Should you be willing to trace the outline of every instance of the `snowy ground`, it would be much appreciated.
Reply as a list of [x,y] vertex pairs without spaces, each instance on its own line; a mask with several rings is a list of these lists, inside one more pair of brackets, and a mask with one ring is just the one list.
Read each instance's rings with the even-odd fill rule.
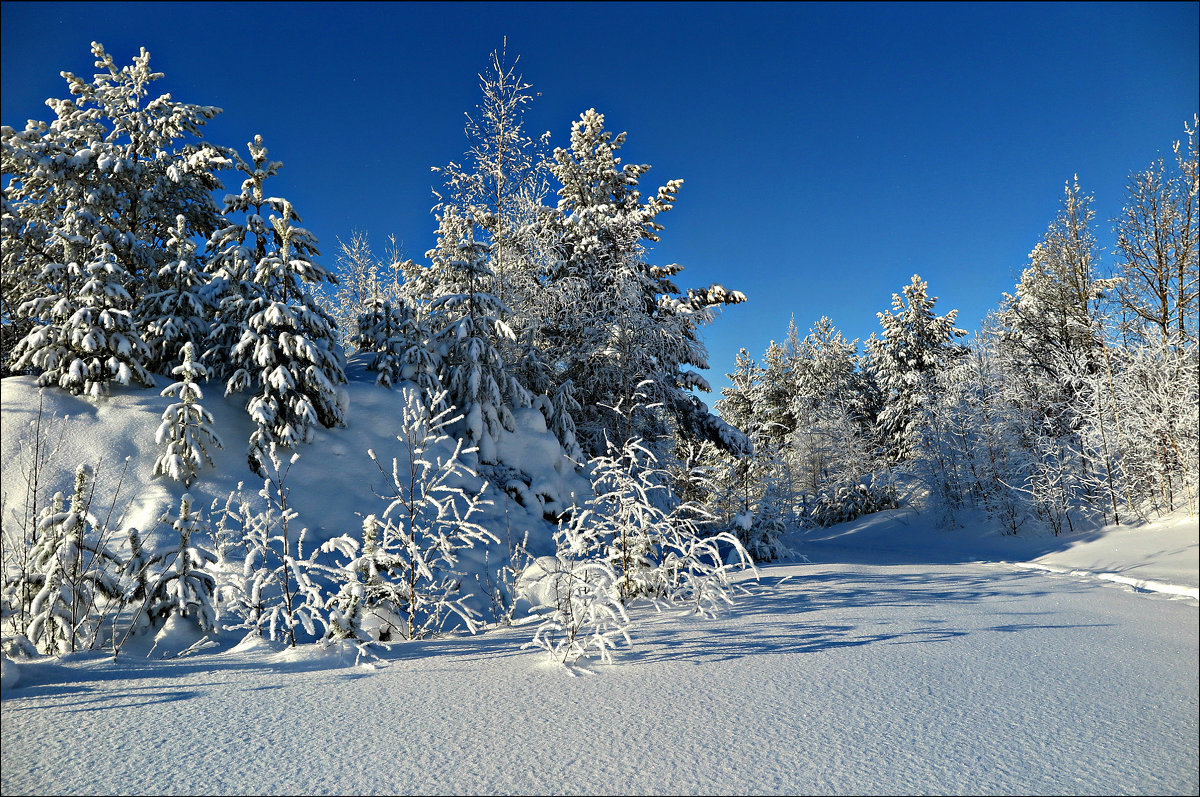
[[[810,562],[766,566],[733,611],[716,621],[641,613],[633,648],[591,674],[573,678],[538,651],[519,651],[529,627],[397,646],[380,669],[369,670],[309,649],[287,653],[241,648],[171,660],[79,656],[60,662],[23,663],[17,685],[3,687],[3,794],[257,793],[796,793],[1197,794],[1198,786],[1197,520],[1180,518],[1135,530],[1108,530],[1071,543],[1055,538],[1012,539],[965,529],[936,531],[921,517],[897,510],[799,540]],[[1104,579],[1105,574],[1125,575],[1134,585]]]

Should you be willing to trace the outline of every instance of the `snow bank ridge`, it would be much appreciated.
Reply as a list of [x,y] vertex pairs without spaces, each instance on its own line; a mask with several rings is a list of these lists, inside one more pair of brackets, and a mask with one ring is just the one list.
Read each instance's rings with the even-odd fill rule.
[[1017,568],[1033,569],[1080,577],[1111,581],[1131,587],[1136,590],[1163,593],[1185,597],[1200,603],[1200,589],[1150,580],[1144,580],[1109,572],[1101,572],[1055,566],[1032,562],[1013,563],[1008,561],[1007,565]]

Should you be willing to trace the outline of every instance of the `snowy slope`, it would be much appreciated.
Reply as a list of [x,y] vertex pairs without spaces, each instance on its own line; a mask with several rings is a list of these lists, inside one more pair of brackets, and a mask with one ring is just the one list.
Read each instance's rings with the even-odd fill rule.
[[[158,389],[116,389],[111,396],[96,400],[74,397],[62,390],[39,390],[30,376],[0,379],[0,452],[3,464],[4,524],[12,526],[12,511],[22,504],[35,442],[34,426],[41,412],[43,436],[56,450],[47,473],[43,503],[58,489],[70,495],[75,466],[89,463],[96,471],[96,496],[92,511],[118,533],[131,526],[150,534],[164,511],[178,509],[183,484],[153,477],[154,462],[160,451],[153,440],[163,412],[173,399],[161,397]],[[378,497],[390,484],[366,453],[371,448],[386,468],[396,456],[404,465],[405,455],[396,435],[401,393],[374,385],[374,376],[352,360],[347,370],[349,406],[346,428],[316,429],[314,441],[295,450],[300,456],[286,479],[292,503],[312,545],[341,534],[360,535],[363,515],[382,512],[387,504]],[[238,398],[224,398],[218,385],[208,384],[202,404],[214,415],[214,426],[225,447],[212,452],[215,468],[203,470],[189,491],[208,516],[214,500],[220,504],[243,483],[240,495],[257,506],[262,482],[246,465],[247,442],[253,428]],[[526,473],[530,492],[569,505],[572,493],[585,496],[590,487],[567,458],[537,410],[517,410],[518,430],[504,434],[498,447],[502,460]],[[492,567],[507,561],[509,539],[518,544],[529,531],[529,548],[537,555],[553,553],[552,528],[538,509],[526,509],[492,483],[485,495],[493,502],[480,521],[495,531],[502,542],[490,548],[488,559]],[[484,551],[469,552],[465,566],[474,575],[482,574]],[[149,545],[172,543],[161,533],[150,536]],[[170,382],[159,376],[159,389]]]
[[994,562],[1093,579],[1109,580],[1136,588],[1200,599],[1200,520],[1182,510],[1144,526],[1110,526],[1057,537],[1045,532],[1014,536],[1001,534],[982,518],[960,520],[961,528],[935,528],[926,518],[903,511],[881,513],[830,529],[815,529],[800,535],[797,545],[813,559],[821,557],[820,561],[953,563],[958,562]]

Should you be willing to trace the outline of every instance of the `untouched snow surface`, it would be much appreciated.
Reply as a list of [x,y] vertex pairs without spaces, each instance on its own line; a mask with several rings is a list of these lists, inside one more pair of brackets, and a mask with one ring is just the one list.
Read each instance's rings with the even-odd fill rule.
[[[1198,793],[1198,524],[1182,514],[1141,528],[1111,528],[1068,537],[1004,537],[967,517],[943,531],[929,517],[898,509],[791,539],[808,560],[764,566],[731,610],[714,621],[636,606],[632,648],[621,648],[614,663],[574,673],[521,646],[534,632],[529,625],[396,645],[372,668],[310,645],[290,651],[228,635],[191,656],[162,658],[187,646],[187,634],[167,635],[151,655],[130,648],[117,660],[99,653],[4,663],[0,706],[2,794],[756,793],[1194,794]],[[118,508],[126,524],[147,524],[178,501],[181,486],[150,479],[158,417],[168,402],[153,391],[129,391],[95,403],[46,390],[46,413],[71,415],[55,489],[68,489],[75,462],[101,460],[98,495],[113,493],[125,456],[130,463]],[[291,474],[295,503],[318,537],[353,530],[379,476],[363,452],[372,446],[388,457],[386,421],[394,395],[352,378],[349,428],[320,431]],[[526,470],[531,489],[561,500],[587,485],[562,464],[559,448],[531,415],[501,453]],[[3,381],[3,475],[6,495],[17,494],[40,393],[23,379]],[[250,477],[243,460],[249,425],[230,402],[205,396],[227,448],[217,456],[220,475],[193,488],[204,507]],[[496,529],[549,542],[549,526],[511,501],[500,501],[490,516]]]
[[[734,609],[716,621],[639,609],[633,648],[575,678],[537,652],[518,650],[532,631],[520,627],[396,646],[376,670],[310,648],[274,653],[260,644],[166,660],[88,656],[20,664],[20,681],[2,694],[4,794],[513,793],[822,793],[1195,794],[1197,790],[1197,600],[1083,576],[1062,575],[971,558],[968,534],[930,529],[920,516],[896,510],[798,540],[811,562],[765,566]],[[1197,571],[1197,521],[1184,519],[1135,530],[1160,559],[1103,560],[1105,570],[1139,567],[1156,576],[1181,558]],[[1042,557],[1073,567],[1095,545],[1124,546],[1121,529]],[[1013,552],[1054,546],[1057,540],[1010,540],[980,535],[979,542]]]

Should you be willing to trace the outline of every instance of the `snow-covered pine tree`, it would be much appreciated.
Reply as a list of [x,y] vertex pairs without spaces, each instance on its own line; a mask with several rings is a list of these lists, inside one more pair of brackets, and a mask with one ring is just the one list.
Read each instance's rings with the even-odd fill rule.
[[[487,71],[479,75],[482,100],[473,114],[467,114],[466,136],[470,144],[462,164],[452,162],[434,171],[443,175],[447,194],[435,209],[456,208],[461,215],[471,215],[482,231],[481,241],[490,247],[492,279],[489,289],[499,301],[504,313],[502,320],[515,324],[522,320],[524,308],[539,288],[535,271],[536,261],[528,250],[525,227],[534,221],[549,191],[547,154],[548,132],[535,141],[524,132],[524,110],[531,101],[530,86],[516,71],[519,56],[509,64],[505,45],[491,53]],[[524,328],[513,326],[518,333]]]
[[935,316],[933,308],[938,298],[927,296],[927,283],[914,274],[912,280],[902,291],[903,295],[892,294],[892,311],[877,313],[883,330],[881,338],[868,340],[870,354],[886,392],[885,405],[879,418],[890,458],[899,461],[909,458],[919,443],[922,412],[936,373],[963,350],[952,341],[967,333],[953,326],[958,310],[952,310],[944,316]]
[[[164,75],[152,71],[144,48],[130,66],[118,68],[100,43],[91,44],[98,71],[90,82],[63,71],[72,98],[46,100],[57,119],[52,123],[31,120],[23,130],[0,128],[0,170],[4,175],[3,266],[0,270],[0,359],[6,369],[14,366],[13,347],[32,333],[38,337],[24,346],[24,351],[43,350],[42,356],[27,358],[21,368],[55,372],[46,383],[57,383],[79,355],[64,328],[73,315],[69,305],[112,313],[133,311],[144,294],[160,290],[159,272],[176,254],[168,244],[179,215],[184,216],[187,235],[206,236],[216,228],[219,217],[211,192],[221,187],[215,173],[229,164],[222,149],[201,142],[201,126],[220,112],[217,108],[175,102],[168,94],[147,100],[151,84]],[[97,277],[98,268],[109,273],[102,281],[113,285],[102,304],[79,296],[82,286]],[[106,382],[118,377],[117,364],[94,376]],[[145,356],[131,344],[127,354],[135,364],[144,364]],[[112,329],[107,321],[95,317],[89,322],[102,329]],[[134,317],[135,339],[142,319]],[[131,375],[137,377],[139,368],[129,363]]]
[[474,223],[471,217],[460,217],[453,208],[447,208],[439,221],[439,246],[428,253],[442,280],[430,304],[432,334],[446,352],[440,363],[441,382],[446,388],[449,400],[464,417],[466,441],[469,447],[478,448],[481,462],[495,462],[495,443],[502,429],[512,431],[515,427],[511,409],[530,405],[530,394],[504,365],[497,344],[502,337],[511,340],[512,332],[502,319],[505,308],[487,287],[494,283],[494,275],[487,264],[488,246],[474,239]]
[[[556,213],[542,216],[535,238],[547,236],[559,254],[544,275],[541,346],[555,367],[554,380],[559,386],[571,381],[581,410],[575,420],[577,437],[585,453],[604,454],[608,440],[639,436],[657,446],[666,444],[677,428],[690,437],[711,439],[722,447],[744,444],[745,438],[710,413],[689,389],[708,390],[707,382],[692,368],[707,368],[707,356],[697,330],[712,317],[714,306],[744,301],[744,296],[715,285],[681,294],[670,278],[681,270],[679,265],[652,266],[643,259],[646,242],[655,242],[662,227],[656,217],[670,209],[682,181],[672,180],[644,203],[637,183],[650,166],[622,163],[617,154],[626,138],[604,130],[604,117],[591,108],[573,124],[570,149],[556,148],[550,169],[561,185]],[[630,399],[638,389],[648,393],[648,403],[662,405],[658,411],[641,413],[635,428],[628,415],[616,416],[610,408]],[[649,379],[647,388],[636,387]]]
[[[234,334],[241,335],[227,355],[230,373],[226,382],[226,395],[253,390],[246,409],[258,427],[251,436],[249,458],[250,467],[261,475],[263,451],[273,443],[290,447],[310,440],[315,423],[330,427],[344,423],[344,398],[337,385],[344,383],[343,356],[330,319],[316,303],[306,285],[334,279],[330,273],[312,259],[319,254],[312,234],[292,223],[302,221],[288,200],[264,196],[261,183],[279,168],[278,162],[269,162],[260,135],[248,146],[254,165],[238,164],[248,177],[239,196],[226,197],[226,214],[245,212],[246,223],[220,229],[210,241],[213,265],[228,275],[221,307],[229,327],[215,330],[219,337],[207,353],[218,358]],[[281,214],[264,221],[261,214],[265,206]],[[241,273],[253,262],[249,274]]]
[[156,443],[165,449],[155,462],[154,477],[164,476],[184,483],[185,487],[190,487],[202,466],[213,464],[208,447],[223,448],[220,440],[212,428],[213,416],[198,402],[204,397],[198,383],[207,378],[207,369],[195,360],[193,344],[189,340],[181,349],[183,362],[171,371],[181,379],[163,390],[161,395],[177,397],[178,401],[172,404],[164,411],[161,423],[156,433]]
[[[1079,489],[1066,491],[1089,502],[1105,493],[1115,515],[1118,511],[1117,471],[1119,464],[1120,417],[1113,415],[1112,379],[1113,363],[1106,339],[1106,295],[1112,291],[1115,281],[1097,276],[1098,253],[1093,227],[1092,197],[1083,194],[1077,180],[1066,184],[1059,212],[1035,248],[1013,296],[1005,294],[998,317],[1001,332],[1000,353],[1008,368],[1020,376],[1018,401],[1044,426],[1037,432],[1050,438],[1037,449],[1053,455],[1044,465],[1051,470],[1046,483],[1070,482]],[[1083,437],[1089,427],[1097,431],[1099,445],[1089,452]],[[1103,472],[1104,487],[1099,486],[1094,477]],[[1061,467],[1074,468],[1076,473],[1059,472]],[[1110,441],[1109,428],[1116,434]]]
[[80,263],[73,259],[65,265],[54,263],[45,265],[42,278],[63,292],[40,297],[21,306],[21,313],[42,321],[19,342],[14,353],[17,372],[29,368],[39,371],[38,385],[62,387],[76,395],[101,396],[106,394],[113,382],[127,386],[134,381],[143,386],[154,384],[145,366],[147,351],[130,314],[132,299],[125,286],[128,276],[108,243],[102,243],[95,249],[95,259]]
[[76,472],[74,488],[69,504],[61,493],[57,493],[38,524],[38,540],[32,552],[32,571],[40,587],[31,604],[27,638],[45,654],[57,655],[91,647],[96,641],[103,600],[119,600],[122,595],[119,580],[123,567],[105,548],[97,520],[90,510],[92,469],[81,464]]
[[203,297],[209,276],[199,268],[195,254],[195,245],[190,236],[186,218],[181,214],[176,217],[176,224],[167,243],[177,255],[158,270],[157,280],[160,290],[145,293],[135,313],[142,326],[147,349],[147,368],[156,372],[167,372],[173,364],[180,362],[183,348],[192,344],[203,345],[209,335],[214,310]]

